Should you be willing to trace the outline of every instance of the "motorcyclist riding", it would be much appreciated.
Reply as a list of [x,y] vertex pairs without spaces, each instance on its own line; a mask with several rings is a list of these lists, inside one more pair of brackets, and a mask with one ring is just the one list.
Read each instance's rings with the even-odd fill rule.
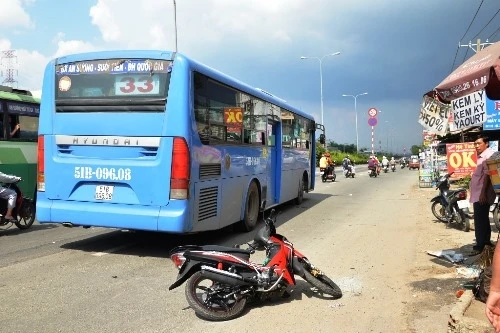
[[368,169],[370,170],[374,170],[376,173],[377,165],[377,164],[374,156],[370,156],[370,159],[368,161]]
[[343,159],[342,166],[344,175],[346,174],[349,169],[353,164],[349,156],[350,155],[345,155],[347,156]]
[[326,178],[326,176],[332,173],[333,171],[333,161],[331,160],[330,153],[324,153],[320,160],[320,169],[324,169],[323,177]]
[[[12,217],[12,212],[15,207],[17,196],[16,192],[10,189],[0,186],[0,198],[7,200],[7,211],[5,216],[5,220],[11,222],[18,222]],[[13,183],[21,180],[21,178],[13,175],[10,175],[0,172],[0,183]]]
[[389,161],[386,156],[383,156],[382,161],[382,166],[385,170],[385,168],[389,168]]

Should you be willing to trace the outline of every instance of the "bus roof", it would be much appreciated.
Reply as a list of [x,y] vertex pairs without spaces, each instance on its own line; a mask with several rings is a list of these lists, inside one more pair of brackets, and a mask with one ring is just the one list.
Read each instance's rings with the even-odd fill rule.
[[244,83],[217,70],[194,60],[183,54],[165,50],[115,50],[111,51],[93,52],[66,55],[56,59],[54,64],[62,64],[72,62],[103,59],[110,58],[140,58],[163,59],[172,60],[175,58],[186,61],[189,67],[216,80],[266,101],[270,102],[287,110],[295,113],[308,119],[314,120],[313,116],[288,104],[284,99],[277,97],[270,93],[259,88],[253,87]]
[[178,52],[176,56],[186,60],[192,68],[198,70],[203,74],[207,75],[216,80],[238,89],[244,92],[272,103],[294,113],[309,119],[314,120],[314,117],[295,107],[289,104],[283,99],[272,94],[260,88],[253,87],[242,82],[219,71],[206,65],[200,63]]
[[29,95],[25,95],[13,92],[9,92],[0,90],[0,99],[9,100],[18,102],[22,102],[40,104],[40,99]]

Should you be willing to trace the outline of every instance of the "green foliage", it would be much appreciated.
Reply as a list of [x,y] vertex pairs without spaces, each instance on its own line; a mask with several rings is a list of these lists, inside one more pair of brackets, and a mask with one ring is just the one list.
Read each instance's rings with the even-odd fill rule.
[[469,189],[471,179],[471,175],[467,175],[464,177],[459,179],[456,183],[456,184],[458,187],[462,187],[468,189]]
[[412,155],[418,155],[419,151],[419,150],[423,150],[423,146],[413,145],[412,145],[410,150]]

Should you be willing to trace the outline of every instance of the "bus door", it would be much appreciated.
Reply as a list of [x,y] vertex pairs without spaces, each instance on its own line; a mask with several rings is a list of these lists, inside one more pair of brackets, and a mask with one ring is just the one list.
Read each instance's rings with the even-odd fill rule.
[[282,161],[281,154],[282,156],[281,133],[281,124],[277,118],[269,116],[267,124],[267,153],[269,154],[268,161],[268,183],[267,206],[274,204],[278,204],[280,201],[280,196],[282,168]]

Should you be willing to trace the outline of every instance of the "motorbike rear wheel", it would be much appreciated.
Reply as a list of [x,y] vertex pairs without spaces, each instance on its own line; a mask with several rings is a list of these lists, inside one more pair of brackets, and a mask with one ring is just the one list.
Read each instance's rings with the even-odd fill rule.
[[434,216],[440,221],[446,223],[448,222],[448,219],[446,218],[445,211],[445,207],[438,201],[436,201],[432,203],[431,209]]
[[35,218],[35,207],[33,201],[32,201],[28,199],[24,199],[21,205],[17,215],[17,222],[15,222],[16,227],[22,230],[29,229],[34,222]]
[[330,295],[337,299],[342,297],[342,292],[338,285],[320,271],[316,269],[307,268],[304,264],[304,280],[305,280],[314,287],[318,289],[319,292]]
[[235,294],[228,297],[227,296],[235,291],[235,287],[215,281],[202,275],[201,272],[197,272],[190,277],[186,283],[185,292],[186,298],[189,304],[196,314],[205,320],[218,321],[230,320],[239,316],[245,309],[247,298],[243,297],[239,298]]
[[499,210],[499,206],[497,205],[493,211],[492,213],[493,215],[493,220],[495,225],[498,231],[499,230],[500,232],[500,215],[499,217],[500,212]]
[[468,216],[460,209],[457,217],[457,219],[461,221],[456,221],[459,223],[461,230],[465,232],[469,232],[470,230],[470,220]]

